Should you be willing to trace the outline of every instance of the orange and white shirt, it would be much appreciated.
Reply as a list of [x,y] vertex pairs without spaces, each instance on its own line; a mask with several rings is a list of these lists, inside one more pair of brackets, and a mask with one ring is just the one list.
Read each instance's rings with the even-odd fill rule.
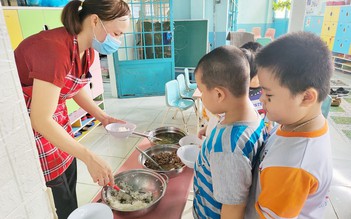
[[264,150],[261,155],[263,159],[259,166],[259,173],[258,182],[256,190],[258,197],[255,207],[258,214],[261,218],[289,219],[298,218],[313,218],[317,219],[324,218],[324,214],[328,201],[328,194],[333,175],[331,153],[331,146],[327,122],[326,121],[324,127],[319,130],[311,132],[290,132],[282,131],[280,127],[277,130],[268,140]]

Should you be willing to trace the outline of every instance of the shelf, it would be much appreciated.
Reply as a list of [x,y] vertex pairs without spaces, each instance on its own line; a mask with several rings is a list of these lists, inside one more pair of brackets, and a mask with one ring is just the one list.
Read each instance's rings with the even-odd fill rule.
[[87,112],[81,108],[80,108],[69,115],[69,120],[70,118],[71,124],[72,124],[79,120],[82,117],[87,114]]
[[102,123],[101,122],[97,120],[95,120],[95,122],[94,126],[91,126],[88,131],[84,131],[81,135],[75,138],[75,140],[79,141],[78,142],[84,138],[84,137],[98,126]]
[[96,118],[88,118],[83,121],[82,122],[81,126],[79,127],[72,127],[73,131],[74,134],[81,130],[83,128],[90,122],[94,120]]
[[350,73],[351,73],[351,70],[343,69],[344,68],[333,67],[338,70],[343,71]]

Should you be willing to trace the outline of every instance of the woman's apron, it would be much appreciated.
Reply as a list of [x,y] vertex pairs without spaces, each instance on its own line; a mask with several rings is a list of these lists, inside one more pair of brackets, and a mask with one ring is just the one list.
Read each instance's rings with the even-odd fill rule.
[[[53,119],[59,124],[73,137],[73,133],[66,105],[66,100],[71,98],[75,96],[84,86],[90,82],[91,75],[89,71],[80,78],[74,76],[71,73],[76,64],[75,60],[77,56],[77,40],[75,36],[74,39],[71,69],[70,70],[65,78],[64,85],[60,92],[58,103],[57,107],[53,115]],[[53,145],[39,133],[33,130],[36,144],[39,155],[41,165],[46,182],[50,181],[56,178],[62,174],[70,165],[74,157],[67,153],[59,149]],[[32,98],[32,85],[27,87],[22,87],[27,108],[30,114],[30,106]],[[88,63],[88,67],[90,67],[90,53],[88,49],[86,52],[86,58]]]

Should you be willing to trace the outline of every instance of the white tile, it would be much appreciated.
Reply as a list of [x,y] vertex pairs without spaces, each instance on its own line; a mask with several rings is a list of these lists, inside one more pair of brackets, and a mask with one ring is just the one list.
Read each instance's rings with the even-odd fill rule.
[[16,208],[11,214],[4,218],[9,219],[28,219],[28,215],[24,204],[20,204],[20,205],[15,206]]
[[129,122],[137,124],[137,123],[154,121],[160,114],[163,111],[156,109],[144,109],[136,108],[129,112],[129,114],[123,119]]
[[[101,132],[103,131],[106,133],[100,133],[100,127],[98,127],[84,137],[80,142],[82,144],[86,147],[90,149],[91,149],[95,146],[96,142],[97,142],[107,134],[106,130],[103,129]],[[99,131],[96,131],[96,129],[99,129]]]
[[332,185],[337,186],[335,185],[342,186],[347,186],[351,187],[351,161],[349,160],[334,159],[333,162],[333,178]]
[[47,219],[53,218],[53,214],[51,209],[49,205],[47,204],[49,201],[48,196],[47,198],[47,193],[42,190],[43,191],[39,192],[35,195],[33,195],[31,199],[27,200],[25,206],[28,213],[28,218],[30,219],[49,218]]
[[351,200],[351,187],[335,186],[331,186],[330,191],[330,200],[334,208],[338,218],[343,219],[351,218],[351,210],[350,206]]
[[185,206],[184,209],[183,213],[181,217],[181,219],[192,219],[194,218],[192,212],[193,202],[191,201],[187,201]]
[[23,201],[17,184],[14,178],[9,178],[6,184],[1,185],[0,190],[1,188],[0,205],[0,211],[2,216],[5,216],[11,214]]
[[105,135],[97,141],[92,147],[91,150],[95,153],[99,155],[112,156],[122,158],[124,158],[133,147],[139,139],[139,137],[129,136],[131,137],[125,138],[117,138],[111,135]]
[[332,206],[330,199],[328,202],[327,208],[326,206],[325,217],[323,218],[328,219],[338,219],[338,218],[334,210],[333,205]]
[[[82,161],[78,160],[77,161],[77,174],[78,174],[77,178],[77,182],[80,183],[88,184],[92,185],[96,185],[98,184],[94,183],[85,164]],[[99,156],[109,165],[113,172],[115,172],[119,166],[120,166],[123,159],[115,157],[105,156]]]
[[80,183],[77,183],[76,189],[78,202],[78,206],[81,206],[91,202],[91,201],[98,193],[101,189],[103,187],[101,187],[97,185],[92,185]]

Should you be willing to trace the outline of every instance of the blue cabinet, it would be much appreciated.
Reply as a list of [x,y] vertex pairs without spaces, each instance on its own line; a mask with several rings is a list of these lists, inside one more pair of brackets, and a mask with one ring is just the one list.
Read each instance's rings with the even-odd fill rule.
[[345,7],[341,7],[340,11],[339,20],[338,22],[345,23],[351,23],[351,6],[343,6]]
[[350,46],[350,39],[340,38],[336,38],[334,42],[333,52],[341,53],[346,54],[349,52]]
[[306,16],[305,20],[304,29],[306,31],[314,33],[318,35],[321,35],[323,22],[323,16]]

